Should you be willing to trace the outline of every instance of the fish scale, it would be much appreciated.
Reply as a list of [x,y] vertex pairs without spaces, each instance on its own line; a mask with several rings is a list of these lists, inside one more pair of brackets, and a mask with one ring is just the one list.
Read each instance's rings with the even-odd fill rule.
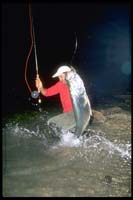
[[92,111],[89,99],[87,95],[86,90],[84,86],[84,84],[81,78],[77,73],[75,70],[73,70],[67,74],[66,79],[66,80],[68,84],[71,97],[74,110],[74,114],[76,123],[75,133],[76,131],[77,136],[79,136],[83,133],[87,126],[89,122],[92,115]]

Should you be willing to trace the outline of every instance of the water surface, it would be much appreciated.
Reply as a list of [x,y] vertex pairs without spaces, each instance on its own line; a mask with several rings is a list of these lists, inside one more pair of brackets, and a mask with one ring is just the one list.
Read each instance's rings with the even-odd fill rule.
[[[95,132],[87,137],[83,136],[78,138],[70,132],[62,130],[60,139],[51,134],[47,126],[47,118],[56,114],[56,110],[49,112],[45,110],[35,111],[15,114],[3,122],[3,196],[6,197],[131,197],[131,114],[128,101],[128,109],[123,108],[118,100],[115,104],[112,103],[102,104],[97,109],[105,115],[106,119],[104,123],[94,124],[90,126],[90,130],[95,130]],[[127,101],[123,103],[123,105],[127,104]],[[119,107],[121,109],[115,109]]]

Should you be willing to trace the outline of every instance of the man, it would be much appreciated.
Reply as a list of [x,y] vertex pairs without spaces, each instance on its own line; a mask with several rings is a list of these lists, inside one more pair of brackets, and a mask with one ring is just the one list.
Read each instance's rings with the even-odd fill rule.
[[61,128],[68,130],[69,130],[75,127],[76,123],[75,124],[75,119],[74,115],[72,102],[68,86],[65,78],[66,78],[67,73],[71,72],[72,69],[69,67],[65,65],[64,66],[60,66],[57,71],[52,77],[54,78],[58,77],[59,79],[59,81],[54,85],[49,88],[47,88],[43,87],[42,81],[40,79],[38,75],[35,82],[38,92],[39,92],[46,97],[52,96],[58,94],[60,95],[61,105],[62,105],[63,113],[54,117],[50,118],[48,121],[48,125],[53,123],[54,124],[58,127]]

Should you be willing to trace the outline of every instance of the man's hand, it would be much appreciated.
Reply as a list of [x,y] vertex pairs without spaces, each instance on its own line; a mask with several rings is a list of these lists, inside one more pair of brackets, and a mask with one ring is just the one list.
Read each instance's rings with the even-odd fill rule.
[[41,89],[42,88],[43,88],[42,82],[41,81],[39,77],[39,76],[38,74],[35,81],[35,85],[38,90],[39,93]]

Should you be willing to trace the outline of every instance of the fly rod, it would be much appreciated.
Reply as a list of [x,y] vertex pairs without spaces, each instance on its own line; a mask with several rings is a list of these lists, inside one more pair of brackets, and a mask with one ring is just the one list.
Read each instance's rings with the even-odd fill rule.
[[35,99],[39,98],[39,102],[40,104],[41,102],[41,98],[40,100],[39,95],[40,92],[36,90],[32,91],[30,86],[27,80],[27,70],[29,58],[31,54],[33,47],[34,47],[35,60],[36,74],[37,79],[39,76],[38,71],[38,67],[37,52],[36,47],[35,34],[33,21],[33,17],[31,13],[31,8],[29,3],[29,14],[30,24],[30,28],[31,44],[30,49],[26,60],[25,69],[25,80],[28,88],[31,94],[31,97]]

